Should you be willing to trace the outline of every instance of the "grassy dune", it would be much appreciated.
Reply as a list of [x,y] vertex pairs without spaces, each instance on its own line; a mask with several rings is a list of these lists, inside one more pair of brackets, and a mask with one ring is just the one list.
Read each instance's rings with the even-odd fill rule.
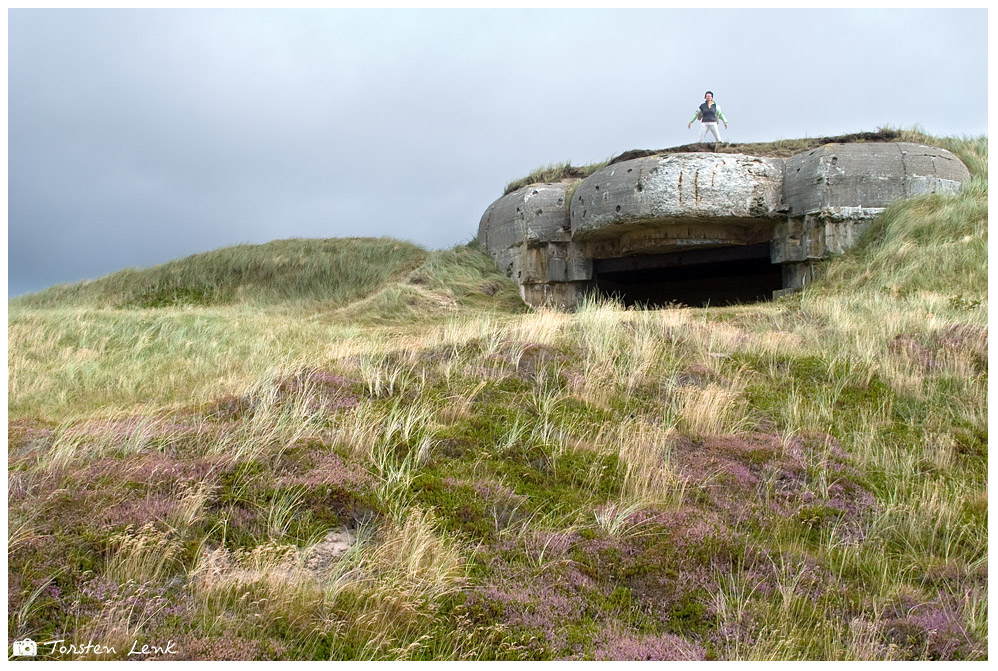
[[987,658],[987,140],[932,139],[962,155],[976,176],[958,196],[929,196],[891,206],[852,252],[821,267],[821,279],[796,296],[765,304],[709,309],[628,310],[615,303],[593,301],[572,314],[522,309],[514,287],[474,245],[432,253],[389,240],[292,241],[233,248],[17,299],[9,303],[9,637],[114,647],[81,655],[40,652],[49,658],[125,658],[133,643],[172,647],[169,659],[978,659]]
[[295,239],[275,241],[264,245],[239,245],[195,255],[147,269],[129,269],[92,281],[54,287],[38,293],[15,299],[14,304],[33,307],[77,306],[119,308],[157,308],[198,305],[203,306],[242,304],[259,306],[291,303],[295,305],[316,301],[339,305],[360,298],[415,269],[426,259],[427,252],[411,244],[391,239]]

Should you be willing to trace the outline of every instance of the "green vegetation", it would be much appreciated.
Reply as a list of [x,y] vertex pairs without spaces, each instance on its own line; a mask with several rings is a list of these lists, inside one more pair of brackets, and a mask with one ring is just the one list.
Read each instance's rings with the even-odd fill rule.
[[411,244],[391,239],[354,239],[294,239],[274,241],[263,245],[240,245],[199,254],[147,269],[122,271],[93,281],[60,286],[14,300],[11,304],[35,307],[74,306],[129,308],[153,308],[239,304],[266,305],[319,302],[338,306],[356,300],[409,273],[426,260],[427,252]]
[[[966,159],[975,180],[958,196],[926,196],[889,207],[852,252],[822,264],[818,280],[800,294],[769,303],[726,308],[633,310],[612,302],[590,302],[572,314],[522,308],[514,286],[474,244],[432,253],[390,240],[290,241],[232,248],[21,298],[9,302],[9,602],[8,637],[115,647],[92,658],[125,658],[134,640],[173,647],[173,659],[987,659],[987,139],[930,139]],[[347,257],[361,267],[335,272]],[[281,268],[294,275],[269,284]]]
[[537,169],[527,176],[510,182],[503,191],[505,195],[525,186],[537,183],[551,183],[569,179],[583,179],[608,165],[607,161],[581,166],[574,166],[569,162],[548,164]]

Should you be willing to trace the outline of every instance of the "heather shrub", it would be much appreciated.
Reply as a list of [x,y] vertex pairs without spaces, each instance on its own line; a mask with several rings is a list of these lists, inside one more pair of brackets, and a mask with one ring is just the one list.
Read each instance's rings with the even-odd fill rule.
[[[476,244],[430,253],[390,241],[300,241],[241,247],[11,301],[8,329],[8,638],[100,642],[124,658],[132,640],[176,642],[177,654],[159,652],[157,659],[656,660],[978,660],[987,658],[987,141],[951,139],[943,143],[967,159],[975,179],[962,193],[894,204],[853,251],[819,265],[819,279],[800,294],[765,303],[719,308],[626,309],[615,301],[588,300],[575,313],[525,309],[513,285]],[[768,149],[794,152],[811,143],[788,141]],[[377,262],[333,277],[344,258],[361,267]]]

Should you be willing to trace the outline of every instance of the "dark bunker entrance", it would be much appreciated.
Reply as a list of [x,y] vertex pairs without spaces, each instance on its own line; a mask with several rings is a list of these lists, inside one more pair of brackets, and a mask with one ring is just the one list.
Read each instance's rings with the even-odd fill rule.
[[769,242],[755,245],[693,250],[662,254],[593,260],[595,290],[598,295],[618,298],[627,306],[640,305],[652,308],[678,304],[694,307],[731,305],[767,301],[771,299],[773,292],[782,288],[782,268],[770,262]]

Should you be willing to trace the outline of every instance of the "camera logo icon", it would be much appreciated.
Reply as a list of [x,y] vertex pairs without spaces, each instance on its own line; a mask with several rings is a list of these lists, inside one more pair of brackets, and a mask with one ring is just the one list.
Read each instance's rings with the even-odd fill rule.
[[29,638],[19,641],[14,641],[12,645],[13,649],[13,656],[37,656],[37,646],[36,642]]

